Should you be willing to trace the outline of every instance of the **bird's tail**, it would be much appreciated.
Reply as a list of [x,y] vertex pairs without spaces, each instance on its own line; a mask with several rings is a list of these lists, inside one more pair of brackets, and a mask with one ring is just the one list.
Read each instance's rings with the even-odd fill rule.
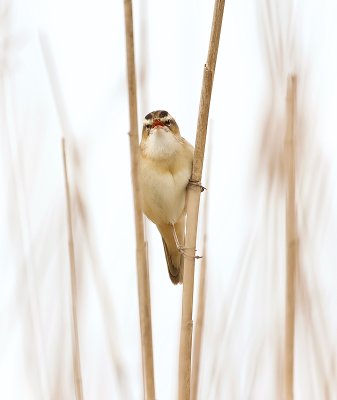
[[[174,239],[172,226],[167,224],[158,226],[158,228],[162,236],[162,238],[167,265],[170,278],[173,284],[183,283],[183,269],[184,261],[183,256],[178,249]],[[175,225],[175,228],[180,245],[184,245],[185,218],[181,218]]]
[[181,255],[178,251],[178,254],[173,254],[173,251],[169,252],[167,245],[163,237],[162,239],[165,253],[169,275],[172,282],[174,284],[182,283],[183,279],[183,264],[182,253]]

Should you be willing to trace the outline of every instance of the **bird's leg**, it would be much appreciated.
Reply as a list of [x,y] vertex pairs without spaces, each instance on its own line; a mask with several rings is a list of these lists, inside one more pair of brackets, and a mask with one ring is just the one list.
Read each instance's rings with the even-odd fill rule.
[[[186,248],[182,246],[179,242],[179,240],[175,229],[175,225],[172,223],[171,225],[174,239],[175,241],[176,246],[179,252],[185,257],[198,259],[202,258],[202,256],[194,255],[196,256],[191,256],[185,253]],[[196,250],[197,249],[193,250],[196,251]]]
[[173,235],[175,242],[176,245],[178,250],[180,251],[178,252],[183,252],[184,248],[179,242],[175,228],[175,226],[172,222],[171,226],[172,226]]
[[202,193],[204,190],[208,190],[203,186],[202,186],[200,181],[195,181],[190,179],[188,183],[188,187],[189,186],[199,187]]

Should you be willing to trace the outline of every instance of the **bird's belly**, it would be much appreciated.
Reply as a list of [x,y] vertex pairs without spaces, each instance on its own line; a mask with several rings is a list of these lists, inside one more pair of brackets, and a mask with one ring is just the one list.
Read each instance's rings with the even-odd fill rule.
[[173,175],[169,172],[158,172],[154,170],[150,170],[142,171],[141,178],[143,205],[144,212],[148,218],[157,224],[160,223],[175,223],[181,216],[185,208],[186,188],[190,175],[189,169],[182,170]]

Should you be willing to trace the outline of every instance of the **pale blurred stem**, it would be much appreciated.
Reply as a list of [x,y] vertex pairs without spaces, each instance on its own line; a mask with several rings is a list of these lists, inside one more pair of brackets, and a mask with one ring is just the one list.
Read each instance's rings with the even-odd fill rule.
[[129,100],[130,134],[130,146],[132,169],[133,197],[134,201],[134,210],[136,234],[137,258],[138,291],[139,301],[139,310],[142,348],[142,356],[143,374],[145,398],[151,400],[155,400],[154,370],[153,363],[152,333],[151,314],[150,290],[148,268],[146,258],[146,248],[144,240],[144,235],[143,216],[142,212],[139,179],[139,149],[137,103],[136,82],[133,27],[132,0],[124,0],[125,21],[126,43],[128,84]]
[[[197,314],[195,326],[195,330],[193,347],[192,364],[191,387],[191,400],[196,400],[198,394],[200,363],[203,332],[204,323],[205,301],[206,272],[207,264],[207,237],[208,215],[208,195],[206,195],[204,207],[203,220],[204,231],[203,238],[203,257],[201,262],[199,278],[199,286],[198,299]],[[211,142],[209,142],[209,148],[207,168],[206,187],[209,188],[210,165],[211,155]]]
[[77,307],[77,284],[75,262],[75,260],[72,220],[71,205],[69,184],[67,167],[67,163],[65,143],[65,139],[62,137],[62,148],[65,184],[66,195],[67,213],[68,235],[68,243],[70,267],[71,293],[72,319],[72,340],[73,344],[72,348],[73,354],[73,369],[75,384],[76,400],[82,400],[83,398],[82,378],[81,374],[80,357],[78,330]]
[[[186,233],[186,242],[185,240],[186,252],[192,257],[185,257],[184,262],[184,267],[182,311],[180,342],[179,367],[179,400],[190,400],[191,355],[192,337],[192,327],[193,323],[192,319],[195,259],[193,257],[195,254],[198,218],[200,198],[200,189],[194,185],[188,185],[188,191]],[[200,182],[202,174],[209,111],[216,61],[221,29],[225,0],[215,0],[212,27],[207,60],[204,71],[199,111],[192,175],[191,180],[195,182]]]
[[294,132],[296,108],[296,91],[297,83],[296,76],[293,75],[288,77],[287,92],[287,126],[285,142],[285,160],[286,182],[287,193],[286,194],[286,247],[287,245],[286,260],[287,265],[286,274],[286,294],[285,349],[285,392],[287,400],[292,400],[294,396],[294,349],[295,327],[296,288],[296,281],[298,265],[298,240],[296,214],[295,193],[295,136]]

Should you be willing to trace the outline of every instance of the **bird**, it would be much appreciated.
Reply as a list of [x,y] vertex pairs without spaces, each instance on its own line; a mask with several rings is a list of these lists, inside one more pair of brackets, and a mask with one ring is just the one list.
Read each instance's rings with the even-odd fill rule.
[[169,276],[173,284],[183,283],[184,248],[187,187],[191,176],[194,152],[194,147],[181,136],[179,128],[174,118],[166,110],[157,110],[149,113],[144,117],[140,147],[139,178],[143,212],[157,227],[161,235],[168,269]]

